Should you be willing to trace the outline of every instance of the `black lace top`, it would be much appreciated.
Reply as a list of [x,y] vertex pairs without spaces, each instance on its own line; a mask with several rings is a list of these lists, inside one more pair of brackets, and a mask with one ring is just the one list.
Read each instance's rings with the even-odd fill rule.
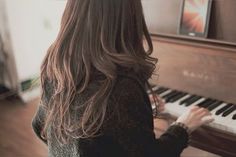
[[[97,137],[86,139],[74,139],[71,143],[64,145],[60,145],[55,138],[52,131],[49,131],[49,137],[48,141],[43,141],[48,145],[49,153],[48,157],[175,157],[179,156],[188,143],[188,135],[185,129],[178,126],[171,126],[159,139],[155,139],[155,135],[153,131],[153,119],[151,105],[143,83],[133,75],[131,76],[123,75],[119,75],[115,86],[109,99],[106,118],[101,129],[101,135]],[[41,139],[40,134],[45,116],[45,112],[40,105],[32,123],[33,128],[37,136]],[[72,105],[80,105],[90,93],[96,91],[99,86],[94,85],[92,83],[85,93],[76,97],[77,101]],[[46,98],[50,99],[49,93]],[[51,90],[49,85],[49,91]]]

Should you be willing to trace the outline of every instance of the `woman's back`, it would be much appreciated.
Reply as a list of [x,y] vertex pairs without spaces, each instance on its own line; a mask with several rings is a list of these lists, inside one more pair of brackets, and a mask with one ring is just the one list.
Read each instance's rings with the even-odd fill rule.
[[[47,142],[49,149],[49,156],[52,157],[104,157],[134,157],[161,156],[165,155],[174,156],[178,156],[184,147],[186,147],[188,138],[185,130],[180,128],[175,130],[171,129],[164,134],[162,139],[165,147],[158,147],[153,130],[153,119],[151,105],[144,88],[144,83],[135,75],[130,75],[126,76],[122,74],[118,76],[117,80],[110,97],[108,103],[106,115],[104,122],[97,136],[85,139],[74,139],[67,144],[62,145],[58,142],[53,130],[49,129],[48,132],[49,137]],[[77,108],[75,107],[84,103],[84,102],[94,91],[98,90],[99,86],[96,82],[92,82],[89,87],[82,95],[78,95],[73,103],[72,108]],[[171,136],[175,136],[178,135],[179,141],[174,144],[171,151],[169,149],[170,144],[165,146],[165,142],[171,140]],[[43,114],[36,116],[33,123],[34,129],[39,133],[40,128],[35,126],[39,126],[39,119],[43,120]],[[78,118],[81,116],[77,111],[73,115]]]

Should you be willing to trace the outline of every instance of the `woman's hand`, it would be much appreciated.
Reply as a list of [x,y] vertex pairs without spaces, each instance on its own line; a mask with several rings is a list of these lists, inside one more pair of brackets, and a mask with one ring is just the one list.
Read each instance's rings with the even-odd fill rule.
[[190,107],[189,111],[188,111],[182,115],[176,121],[184,124],[188,127],[191,132],[198,128],[199,127],[205,124],[207,124],[213,121],[214,121],[214,119],[211,114],[207,109],[195,106],[191,108]]
[[154,94],[155,95],[151,94],[150,93],[149,98],[152,105],[155,101],[158,105],[158,111],[159,113],[164,111],[165,109],[165,101],[164,103],[163,99],[161,99],[158,95]]

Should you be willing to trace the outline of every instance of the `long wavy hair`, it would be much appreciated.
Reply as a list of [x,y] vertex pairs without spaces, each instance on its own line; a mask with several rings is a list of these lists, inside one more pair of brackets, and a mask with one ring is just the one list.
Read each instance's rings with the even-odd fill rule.
[[[62,19],[59,33],[55,41],[50,47],[41,67],[41,78],[42,94],[41,101],[43,102],[47,93],[48,80],[53,86],[53,91],[48,102],[43,104],[46,110],[46,116],[44,124],[44,137],[47,138],[47,131],[49,127],[54,129],[55,137],[62,143],[66,143],[75,138],[87,138],[96,136],[103,123],[105,117],[107,106],[107,102],[113,86],[117,77],[117,69],[120,67],[133,70],[141,75],[144,79],[148,80],[151,76],[158,60],[150,56],[153,50],[151,39],[145,22],[142,7],[141,0],[67,0],[67,2]],[[101,81],[99,90],[94,92],[84,104],[77,104],[76,112],[81,114],[79,118],[75,118],[71,111],[72,106],[76,95],[84,92],[92,81],[96,81],[91,78],[94,72],[99,72],[104,76]]]

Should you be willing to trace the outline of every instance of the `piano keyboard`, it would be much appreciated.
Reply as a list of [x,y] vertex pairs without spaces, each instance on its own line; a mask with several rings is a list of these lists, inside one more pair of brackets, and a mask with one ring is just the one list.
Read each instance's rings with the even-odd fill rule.
[[235,134],[236,134],[236,104],[225,103],[225,102],[212,99],[196,95],[192,95],[187,93],[162,87],[155,87],[154,86],[153,91],[166,101],[166,103],[164,112],[169,113],[174,116],[178,117],[188,110],[189,107],[196,105],[200,107],[203,107],[209,110],[212,114],[215,120],[212,123],[208,124],[209,126],[220,130],[229,132]]

